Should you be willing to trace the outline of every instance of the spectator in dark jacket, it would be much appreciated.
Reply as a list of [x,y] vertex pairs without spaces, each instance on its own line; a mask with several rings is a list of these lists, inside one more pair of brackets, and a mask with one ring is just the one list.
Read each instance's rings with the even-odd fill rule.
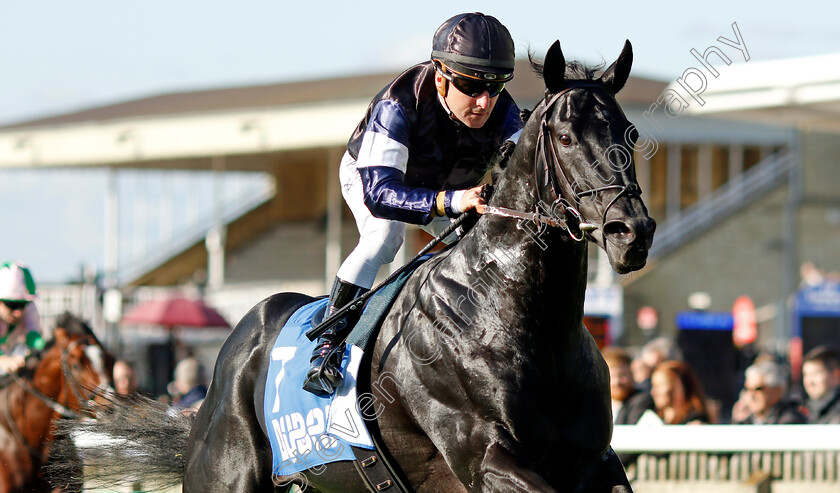
[[[781,367],[773,361],[760,361],[747,368],[745,372],[745,383],[740,402],[748,414],[740,419],[733,419],[734,424],[802,424],[807,423],[807,418],[800,410],[800,406],[797,402],[784,398],[786,391],[786,379]],[[733,417],[737,414],[733,410]]]
[[636,388],[631,371],[632,358],[623,349],[615,347],[607,347],[601,351],[608,366],[610,375],[610,392],[614,424],[636,424],[646,409],[654,409],[653,400],[649,392],[643,391]]
[[182,408],[196,410],[198,409],[206,396],[207,388],[203,383],[202,368],[200,364],[195,358],[190,357],[182,360],[176,365],[175,372],[175,380],[171,383],[173,402],[177,407]]
[[819,346],[808,352],[803,359],[802,373],[803,377],[803,386],[808,397],[805,404],[808,415],[809,423],[822,424],[840,424],[840,354],[835,349],[825,346]]

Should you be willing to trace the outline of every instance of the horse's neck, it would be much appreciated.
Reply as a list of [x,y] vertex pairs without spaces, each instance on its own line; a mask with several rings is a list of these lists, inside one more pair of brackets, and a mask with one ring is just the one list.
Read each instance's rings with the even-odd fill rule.
[[[477,224],[473,244],[465,249],[465,256],[478,258],[470,261],[475,265],[482,265],[482,260],[504,266],[506,283],[499,293],[515,305],[519,305],[535,319],[524,321],[538,323],[547,318],[572,322],[582,318],[582,305],[586,282],[587,266],[586,243],[572,241],[567,233],[557,228],[541,227],[530,221],[488,216]],[[528,123],[490,202],[491,205],[527,212],[545,211],[552,206],[539,196],[538,190],[543,184],[542,167],[536,163],[537,121],[532,118]]]
[[[65,407],[70,407],[69,399],[70,395],[61,367],[59,358],[53,358],[48,354],[35,371],[31,384],[33,388],[48,398]],[[51,407],[33,394],[30,398],[33,406],[42,407],[52,413]],[[49,421],[46,426],[49,427]]]
[[[489,279],[498,298],[495,303],[474,303],[476,311],[484,311],[487,320],[493,320],[493,314],[488,312],[504,306],[504,311],[498,314],[506,331],[519,330],[524,338],[534,338],[533,332],[546,339],[568,339],[568,344],[574,344],[582,318],[583,297],[586,283],[587,257],[585,243],[572,241],[566,232],[558,228],[541,227],[531,221],[485,215],[459,246],[460,255],[453,262],[463,262],[466,268],[465,277],[469,291],[473,290],[469,283],[484,283],[481,279]],[[542,184],[534,181],[542,178],[535,170],[535,155],[536,141],[534,123],[530,121],[490,201],[490,205],[528,212],[535,212],[541,204],[538,190]],[[564,327],[573,327],[575,330],[557,330]]]
[[587,259],[585,243],[579,243],[563,238],[564,232],[557,230],[540,231],[533,223],[507,218],[493,218],[487,217],[477,224],[473,243],[464,249],[464,257],[473,277],[490,279],[501,304],[516,310],[504,312],[505,317],[518,317],[522,325],[564,324],[579,321],[582,317],[582,305],[586,282]]
[[52,416],[53,410],[29,390],[24,387],[28,386],[48,397],[53,398],[59,394],[62,386],[60,382],[54,382],[55,378],[36,370],[31,379],[24,378],[23,385],[11,384],[0,389],[0,406],[5,406],[6,410],[3,414],[4,420],[11,420],[6,426],[13,427],[18,431],[13,431],[18,440],[24,440],[26,449],[36,458],[43,452],[46,441],[52,434]]

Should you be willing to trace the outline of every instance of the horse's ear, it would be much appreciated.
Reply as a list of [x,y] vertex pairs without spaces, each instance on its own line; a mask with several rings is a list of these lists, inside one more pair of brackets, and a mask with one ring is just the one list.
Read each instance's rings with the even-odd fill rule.
[[606,88],[613,94],[618,93],[624,86],[629,76],[633,59],[632,46],[629,40],[626,41],[622,51],[617,60],[604,71],[600,78]]
[[547,52],[544,62],[543,77],[546,87],[550,93],[556,93],[561,90],[564,82],[566,62],[560,46],[559,40],[556,40],[550,47]]

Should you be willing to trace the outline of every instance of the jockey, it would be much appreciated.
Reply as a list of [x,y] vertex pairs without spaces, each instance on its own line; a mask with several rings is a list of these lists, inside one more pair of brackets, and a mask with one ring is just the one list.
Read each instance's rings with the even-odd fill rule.
[[43,349],[45,342],[40,331],[40,319],[38,311],[34,303],[36,296],[36,286],[32,276],[27,266],[20,262],[7,262],[0,265],[0,373],[10,373],[16,371],[24,364],[25,358],[32,349],[39,350]]
[[[434,35],[430,60],[416,65],[403,72],[372,100],[363,118],[351,136],[340,164],[340,179],[343,195],[354,216],[360,235],[359,244],[340,266],[329,299],[328,316],[370,289],[381,265],[391,262],[403,243],[406,223],[417,224],[434,236],[443,231],[455,217],[483,203],[479,192],[491,158],[506,140],[516,142],[522,127],[518,107],[503,86],[514,77],[515,47],[509,32],[496,18],[479,13],[455,15],[443,23]],[[357,320],[341,320],[319,338],[303,388],[321,397],[332,394],[342,381],[340,366],[344,350],[343,346],[326,358],[331,348],[341,344]]]

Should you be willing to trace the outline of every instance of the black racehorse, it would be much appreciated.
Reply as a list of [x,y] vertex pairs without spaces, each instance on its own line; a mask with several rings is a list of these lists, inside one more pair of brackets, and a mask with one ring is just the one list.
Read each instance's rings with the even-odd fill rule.
[[[633,150],[637,135],[614,98],[628,78],[633,53],[628,41],[618,59],[599,76],[577,63],[567,64],[557,41],[549,50],[542,65],[534,64],[546,83],[545,99],[531,113],[518,144],[500,175],[484,215],[457,244],[427,261],[411,276],[384,321],[372,352],[369,375],[372,391],[367,411],[377,416],[380,436],[408,487],[418,492],[465,491],[510,492],[630,492],[622,465],[609,446],[612,430],[607,368],[594,341],[582,323],[587,266],[587,238],[604,248],[616,273],[627,273],[644,267],[655,227],[642,202],[634,171]],[[284,292],[262,301],[241,320],[220,351],[210,390],[189,431],[164,437],[184,447],[185,460],[173,469],[183,476],[184,492],[271,491],[282,481],[305,482],[323,492],[368,491],[350,462],[340,462],[293,477],[272,478],[272,455],[262,411],[269,352],[285,320],[312,297]]]

